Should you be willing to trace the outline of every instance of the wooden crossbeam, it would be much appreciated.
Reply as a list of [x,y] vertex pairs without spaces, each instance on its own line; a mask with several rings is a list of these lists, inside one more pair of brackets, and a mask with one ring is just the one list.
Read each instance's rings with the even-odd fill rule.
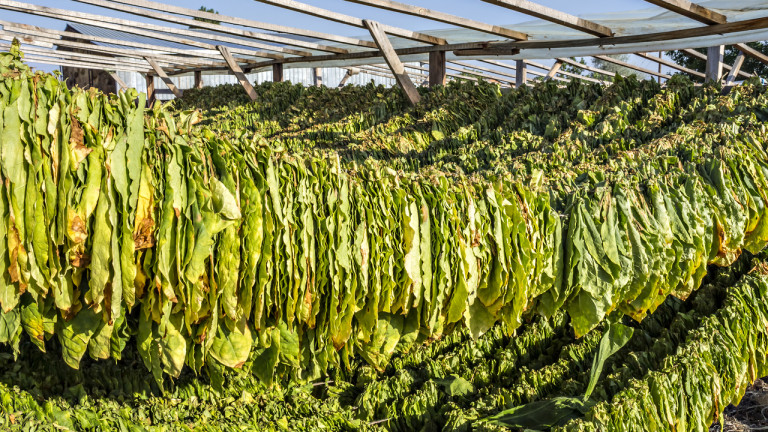
[[385,60],[406,96],[413,105],[418,104],[421,99],[420,94],[406,72],[403,64],[400,60],[386,34],[383,28],[376,21],[363,20],[364,24],[370,32],[379,49],[383,55]]
[[[257,1],[290,10],[356,27],[367,29],[362,19],[313,6],[293,0],[255,0]],[[443,39],[425,34],[383,24],[378,25],[386,33],[395,36],[426,43],[439,45],[448,43]]]
[[737,57],[733,65],[731,70],[726,79],[726,85],[733,85],[737,79],[737,75],[741,68],[745,60],[745,55],[742,51]]
[[526,0],[482,0],[486,2],[545,20],[584,32],[600,37],[604,37],[613,36],[611,29],[595,22],[587,20]]
[[[681,51],[687,54],[705,61],[707,60],[707,55],[701,53],[693,49],[683,49]],[[753,76],[752,74],[739,70],[738,75],[748,78]],[[727,71],[732,71],[732,66],[725,64],[723,64],[723,69]]]
[[165,84],[177,98],[181,98],[183,94],[172,81],[162,68],[150,57],[145,57],[146,60],[157,74],[162,80]]
[[[132,58],[117,57],[113,56],[99,55],[44,48],[39,48],[32,46],[24,46],[23,51],[25,55],[30,54],[64,60],[90,62],[96,64],[108,64],[112,65],[119,64],[135,69],[147,71],[149,68],[145,61]],[[0,34],[0,40],[12,41],[14,37]],[[10,48],[11,44],[0,43],[0,48]]]
[[146,72],[147,68],[139,68],[118,64],[112,64],[96,63],[91,61],[69,60],[58,58],[52,58],[47,56],[29,55],[28,56],[25,51],[25,61],[42,64],[57,66],[73,67],[94,70],[110,70],[132,72]]
[[646,74],[663,78],[670,79],[671,77],[670,75],[661,73],[648,69],[629,63],[608,56],[604,56],[593,56],[595,58],[608,62],[632,69]]
[[768,65],[768,56],[752,48],[745,44],[736,44],[735,46],[740,52],[761,62]]
[[414,16],[416,16],[452,25],[516,40],[527,40],[528,36],[526,34],[499,26],[485,23],[449,14],[391,0],[346,0],[346,1]]
[[509,78],[515,79],[516,76],[508,73],[502,72],[488,68],[471,64],[465,62],[457,61],[451,61],[450,63],[465,67],[466,67],[493,74]]
[[563,63],[563,61],[559,60],[557,60],[553,65],[548,72],[546,77],[547,79],[551,79],[555,77],[562,67]]
[[217,22],[265,30],[273,32],[281,33],[300,36],[350,45],[371,48],[377,48],[374,42],[365,40],[310,30],[257,21],[245,18],[228,16],[224,15],[176,6],[148,0],[111,0],[110,3],[121,3],[144,8],[202,19],[212,20]]
[[718,24],[723,24],[727,22],[727,18],[726,16],[712,10],[686,0],[645,0],[648,2],[698,21],[709,25]]
[[246,91],[252,101],[257,100],[258,96],[255,90],[234,58],[227,47],[219,45],[217,48],[224,58],[230,70],[235,76]]
[[617,75],[613,72],[597,68],[587,65],[582,64],[576,61],[566,58],[558,58],[557,60],[561,61],[567,64],[595,73],[600,74],[611,77]]
[[[186,18],[133,6],[100,0],[73,0],[78,2],[106,8],[152,19],[209,30],[216,32],[245,38],[253,40],[260,40],[290,46],[295,46],[315,50],[336,53],[348,53],[347,49],[329,46],[281,36],[255,32],[208,22]],[[254,47],[262,49],[273,50],[278,47],[280,53],[304,56],[313,55],[309,51],[290,49],[259,43]],[[208,36],[209,33],[202,33]]]
[[680,65],[672,61],[657,57],[651,55],[647,53],[635,53],[637,56],[666,66],[689,74],[700,78],[704,78],[705,74],[700,72]]

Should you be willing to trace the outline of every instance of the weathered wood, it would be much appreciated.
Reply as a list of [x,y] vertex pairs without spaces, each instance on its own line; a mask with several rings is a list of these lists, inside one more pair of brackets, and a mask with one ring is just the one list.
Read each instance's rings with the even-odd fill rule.
[[517,40],[527,40],[528,36],[524,33],[519,32],[495,25],[485,23],[449,14],[391,0],[345,0],[349,2],[371,6],[377,8],[420,17],[456,26]]
[[636,53],[635,55],[643,58],[669,67],[689,74],[700,78],[704,78],[705,74],[700,72],[680,65],[674,62],[645,53]]
[[153,107],[155,100],[155,91],[154,78],[150,73],[145,74],[147,93],[147,107]]
[[[93,64],[121,65],[144,71],[148,71],[150,69],[145,61],[132,58],[128,58],[102,55],[88,54],[70,51],[56,50],[36,47],[24,46],[23,49],[25,56],[32,54],[63,60],[91,62]],[[0,31],[0,40],[12,41],[15,37],[4,35]],[[0,43],[0,47],[9,48],[10,44]]]
[[561,68],[563,64],[562,60],[557,60],[550,69],[546,76],[547,79],[551,79],[554,78]]
[[319,87],[323,85],[323,69],[321,68],[314,68],[313,71],[314,86]]
[[768,55],[763,54],[763,53],[752,48],[745,44],[736,44],[735,46],[738,50],[746,55],[755,59],[765,64],[768,64]]
[[616,75],[614,72],[608,71],[602,69],[579,63],[579,62],[566,58],[558,58],[557,60],[561,61],[565,63],[594,73],[601,74],[607,76],[612,77]]
[[[313,6],[293,0],[255,0],[264,3],[269,4],[324,19],[342,23],[348,25],[367,29],[362,19]],[[397,36],[416,41],[439,45],[448,43],[444,39],[425,34],[387,25],[381,24],[380,25],[384,32],[391,35]]]
[[446,81],[446,52],[433,52],[429,54],[429,86],[432,87],[439,85],[445,85]]
[[611,29],[598,23],[580,18],[540,4],[525,0],[483,0],[483,1],[545,20],[600,37],[608,37],[614,34]]
[[526,85],[527,81],[527,66],[524,60],[516,60],[516,74],[515,87],[518,88],[524,85]]
[[195,18],[212,20],[224,23],[260,29],[275,32],[301,36],[345,44],[370,48],[376,48],[376,44],[371,41],[304,29],[257,21],[244,18],[229,16],[171,5],[147,0],[111,0],[111,3],[121,3],[169,13],[183,15]]
[[724,46],[709,47],[707,50],[707,59],[705,75],[705,79],[708,81],[712,81],[719,82],[722,76],[723,68]]
[[128,89],[128,85],[114,72],[108,72],[112,78],[118,85],[121,89]]
[[183,94],[172,81],[162,68],[153,59],[149,57],[145,57],[146,60],[161,79],[174,95],[177,98],[181,98]]
[[272,81],[275,82],[283,82],[284,80],[284,68],[282,63],[273,65],[272,70],[273,76]]
[[404,66],[396,53],[383,28],[375,21],[364,20],[364,24],[368,29],[383,55],[385,60],[400,86],[411,103],[415,105],[419,103],[421,99],[420,94],[406,72]]
[[745,60],[745,53],[741,52],[737,57],[732,66],[732,68],[726,79],[726,85],[733,85],[737,79],[737,75],[743,64]]
[[258,96],[254,88],[245,75],[245,74],[231,54],[228,48],[220,45],[217,48],[224,58],[230,70],[235,76],[246,91],[252,101],[257,100]]
[[629,63],[607,56],[601,56],[593,56],[595,58],[621,66],[635,70],[649,75],[656,76],[667,79],[671,79],[671,75],[661,73],[648,69]]
[[142,73],[146,72],[149,68],[140,68],[118,64],[112,64],[96,63],[91,61],[69,60],[58,58],[54,58],[46,56],[27,55],[25,51],[25,61],[56,66],[66,66],[94,70],[107,70],[122,71]]
[[349,68],[344,76],[340,82],[338,86],[338,88],[342,88],[347,82],[351,77],[360,73],[360,69],[358,68]]
[[511,74],[492,69],[480,66],[473,64],[466,63],[461,61],[452,61],[448,63],[451,63],[457,65],[474,69],[484,72],[508,78],[516,79],[516,75]]
[[[258,43],[252,43],[252,39],[315,50],[336,53],[348,53],[347,49],[329,46],[297,39],[262,33],[222,25],[178,16],[103,0],[73,0],[79,2],[128,13],[134,15],[167,22],[189,26],[190,28],[210,30],[216,32],[246,38],[245,43],[240,43],[240,45],[275,51],[287,54],[306,56],[312,55],[312,52]],[[202,38],[210,39],[211,33],[200,33]]]
[[686,0],[645,0],[648,2],[706,24],[721,24],[726,23],[727,19],[726,16],[696,4],[690,2]]
[[198,89],[202,89],[203,87],[202,72],[200,71],[195,71],[194,74],[194,80],[195,80],[194,84],[194,88]]
[[[691,49],[683,49],[681,51],[687,54],[705,61],[707,60],[707,55],[701,53],[695,50]],[[743,77],[748,78],[752,77],[753,75],[742,70],[738,71],[738,75]],[[723,63],[722,67],[726,71],[730,71],[733,69],[730,65]]]

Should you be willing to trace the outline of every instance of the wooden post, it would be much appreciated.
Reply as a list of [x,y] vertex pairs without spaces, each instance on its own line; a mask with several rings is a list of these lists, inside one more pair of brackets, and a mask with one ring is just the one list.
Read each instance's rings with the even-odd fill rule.
[[446,81],[446,53],[443,51],[437,51],[429,53],[429,86],[433,87],[437,85],[445,85]]
[[380,50],[385,60],[400,86],[411,103],[415,105],[419,103],[421,99],[420,94],[406,72],[403,64],[400,60],[387,36],[377,21],[364,20],[363,23],[367,27]]
[[255,90],[234,58],[227,47],[218,44],[217,48],[224,58],[230,70],[236,77],[248,94],[252,101],[257,100],[258,96]]
[[524,60],[516,60],[516,78],[515,87],[518,88],[526,84],[527,82],[527,66]]
[[314,85],[318,87],[322,86],[323,82],[323,79],[322,68],[313,68]]
[[154,104],[155,100],[155,91],[154,78],[151,74],[147,73],[145,76],[146,80],[147,94],[147,106],[151,108]]
[[553,79],[555,76],[560,70],[563,64],[562,60],[557,60],[553,65],[546,76],[546,79]]
[[735,83],[738,74],[745,60],[745,55],[742,51],[737,57],[733,65],[731,70],[726,79],[726,85],[732,85]]
[[706,81],[712,81],[719,82],[722,76],[723,66],[724,46],[709,47],[707,53],[706,74]]
[[109,72],[110,75],[115,81],[119,86],[120,89],[128,89],[128,87],[126,83],[114,72]]
[[273,73],[273,82],[283,82],[284,80],[284,70],[283,65],[282,63],[278,63],[273,65],[272,69]]
[[195,71],[194,74],[194,78],[195,82],[194,84],[194,88],[198,89],[202,89],[203,87],[202,75],[202,71]]
[[176,86],[160,66],[153,59],[149,57],[145,57],[145,59],[150,65],[153,69],[175,96],[175,97],[180,98],[182,97],[182,92]]

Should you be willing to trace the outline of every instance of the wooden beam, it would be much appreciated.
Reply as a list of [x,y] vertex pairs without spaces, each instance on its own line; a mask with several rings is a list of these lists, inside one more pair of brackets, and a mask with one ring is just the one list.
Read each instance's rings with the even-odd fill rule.
[[280,63],[278,64],[273,65],[272,70],[273,76],[272,81],[275,82],[283,82],[284,80],[284,71],[283,64]]
[[705,79],[708,81],[712,81],[719,82],[722,76],[723,68],[724,46],[709,47],[707,51],[707,59],[705,75]]
[[197,89],[202,89],[203,87],[202,72],[200,71],[195,71],[194,74],[194,80],[195,80],[194,84],[194,88]]
[[446,81],[446,52],[433,52],[429,54],[429,87],[433,87],[439,85],[445,85]]
[[527,66],[523,60],[516,60],[516,76],[515,87],[518,88],[526,84],[527,82]]
[[732,67],[731,71],[728,75],[726,79],[726,85],[733,85],[737,78],[738,73],[742,66],[745,60],[745,53],[741,52],[737,57]]
[[483,1],[545,20],[584,32],[599,37],[609,37],[614,35],[610,28],[592,21],[587,20],[526,0],[483,0]]
[[149,57],[145,57],[146,60],[157,74],[171,91],[176,98],[181,98],[183,94],[172,81],[165,72],[153,59]]
[[344,76],[340,82],[338,86],[338,88],[342,88],[352,76],[357,75],[361,72],[359,68],[349,68]]
[[[117,57],[111,56],[90,54],[80,53],[76,52],[26,46],[26,42],[22,50],[26,55],[32,54],[63,60],[90,62],[94,64],[99,64],[120,65],[147,72],[150,68],[144,60],[139,60],[132,58]],[[12,41],[14,37],[8,37],[0,33],[0,40]],[[10,44],[0,43],[0,47],[6,48],[10,48]]]
[[[689,55],[700,59],[706,61],[707,59],[707,55],[701,53],[693,49],[683,49],[681,51]],[[738,73],[738,75],[748,78],[752,77],[753,75],[744,71],[740,70]],[[723,69],[727,71],[731,71],[732,67],[724,63],[723,64]]]
[[[478,70],[484,72],[497,75],[508,78],[515,79],[516,75],[511,74],[488,68],[467,63],[460,61],[451,61],[450,63],[469,68]],[[512,69],[514,68],[509,67]]]
[[696,4],[690,2],[686,0],[645,0],[648,2],[698,21],[709,25],[718,24],[723,24],[727,22],[727,18],[726,16]]
[[705,74],[700,72],[680,65],[674,62],[645,53],[636,53],[634,54],[640,57],[669,67],[689,74],[700,78],[704,78]]
[[230,70],[235,76],[246,91],[252,101],[257,100],[258,96],[255,90],[234,58],[227,47],[219,45],[217,48],[224,58]]
[[[356,27],[367,29],[362,19],[320,8],[293,0],[255,0],[260,2],[306,14],[320,18]],[[385,33],[403,38],[436,45],[447,44],[447,40],[425,34],[383,24],[379,24]]]
[[420,94],[406,72],[405,68],[396,53],[383,28],[376,21],[363,20],[364,24],[368,29],[383,55],[385,60],[400,86],[411,103],[415,105],[419,103],[421,99]]
[[114,72],[108,72],[112,78],[118,85],[121,89],[128,89],[128,85]]
[[561,68],[563,64],[563,60],[557,60],[553,65],[547,74],[546,79],[551,79],[555,77],[555,76]]
[[735,46],[740,52],[761,62],[768,65],[768,55],[763,54],[763,53],[752,48],[745,44],[736,44]]
[[526,34],[495,25],[485,23],[449,14],[391,0],[347,0],[345,1],[364,5],[428,19],[452,25],[516,40],[527,40],[528,36]]
[[671,75],[661,73],[619,60],[613,58],[608,56],[604,56],[593,56],[595,58],[621,66],[635,70],[649,75],[656,76],[667,79],[671,79]]
[[239,17],[235,17],[181,7],[163,3],[147,0],[111,0],[110,3],[121,3],[174,14],[183,15],[195,18],[206,19],[223,23],[287,34],[300,36],[350,45],[371,48],[376,48],[375,43],[355,38],[326,33],[317,31],[262,22]]
[[155,100],[155,91],[154,78],[150,73],[145,74],[147,93],[147,107],[153,107]]
[[314,68],[313,70],[314,86],[319,87],[323,86],[323,69],[321,68]]
[[[281,36],[255,32],[208,22],[191,19],[132,6],[101,0],[73,0],[78,2],[106,8],[148,18],[187,26],[191,28],[196,28],[204,29],[219,33],[237,36],[247,39],[241,45],[280,52],[286,54],[305,56],[313,55],[310,51],[299,50],[266,44],[258,42],[252,45],[252,40],[258,40],[290,46],[295,46],[315,50],[336,53],[348,53],[347,49],[329,46]],[[208,39],[211,33],[200,33],[200,37]]]

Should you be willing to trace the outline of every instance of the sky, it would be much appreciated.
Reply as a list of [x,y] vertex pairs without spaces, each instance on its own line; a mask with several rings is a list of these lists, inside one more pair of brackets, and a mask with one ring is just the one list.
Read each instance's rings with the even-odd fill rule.
[[[196,9],[202,6],[215,9],[221,14],[349,36],[366,36],[364,30],[283,9],[252,0],[156,0],[164,3]],[[531,17],[477,0],[403,0],[404,2],[493,24],[504,25],[514,30],[513,24],[531,20]],[[383,23],[413,30],[425,30],[445,28],[449,26],[438,22],[382,10],[341,0],[300,0],[306,3],[334,11],[362,18],[373,19]],[[538,3],[575,15],[584,16],[641,9],[654,7],[644,0],[537,0]],[[29,0],[34,4],[56,8],[120,17],[137,21],[150,22],[152,20],[69,0]],[[62,21],[3,10],[0,13],[0,19],[15,22],[29,24],[52,29],[63,30],[66,24]],[[655,68],[655,63],[639,61],[636,64]],[[32,64],[38,69],[51,70],[50,66]],[[167,26],[172,24],[157,22]]]

